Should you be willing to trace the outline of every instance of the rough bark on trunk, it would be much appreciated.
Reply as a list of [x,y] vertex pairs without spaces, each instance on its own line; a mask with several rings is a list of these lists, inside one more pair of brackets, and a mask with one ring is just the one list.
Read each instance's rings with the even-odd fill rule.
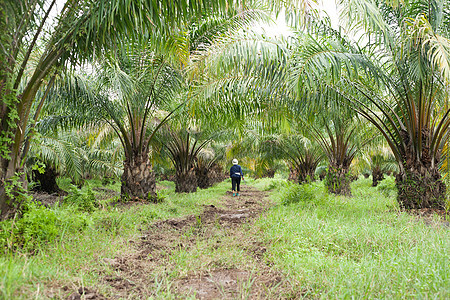
[[372,186],[375,187],[379,184],[378,183],[384,179],[384,177],[383,173],[380,168],[377,167],[372,170]]
[[299,173],[299,182],[302,183],[309,183],[315,181],[315,170],[314,170],[308,169],[310,170],[304,170],[304,171]]
[[351,196],[351,191],[350,187],[351,179],[348,168],[342,167],[337,167],[329,166],[325,179],[324,183],[329,193],[333,193],[338,195]]
[[321,172],[319,175],[319,180],[322,181],[324,180],[326,176],[326,172]]
[[291,167],[289,176],[288,180],[290,180],[294,182],[302,184],[303,183],[309,183],[315,181],[315,169],[311,169],[306,167],[302,169],[295,167]]
[[272,169],[264,169],[261,174],[260,176],[255,176],[255,179],[262,178],[274,178],[274,176],[276,172],[276,170]]
[[401,208],[408,209],[434,208],[441,209],[446,209],[446,201],[445,197],[446,193],[446,185],[442,180],[439,172],[436,168],[432,174],[423,175],[418,172],[406,172],[406,174],[398,174],[396,177],[396,184],[398,191],[398,195],[397,199]]
[[186,172],[181,173],[176,175],[176,182],[175,180],[176,185],[175,192],[179,193],[184,192],[188,193],[195,192],[196,192],[197,188],[197,178],[195,174],[195,170],[192,168]]
[[299,170],[295,167],[293,166],[289,166],[290,173],[289,174],[288,180],[293,182],[298,183],[299,174]]
[[225,173],[223,169],[223,167],[216,163],[211,166],[209,175],[214,184],[215,183],[222,182],[226,179],[229,178],[229,174]]
[[124,162],[124,171],[121,180],[122,183],[121,188],[121,197],[124,199],[139,199],[148,200],[153,202],[157,202],[156,186],[156,182],[151,163],[148,158],[148,153],[142,153],[129,158]]
[[7,168],[11,166],[10,165],[10,159],[0,158],[0,220],[6,219],[13,214],[14,204],[14,199],[10,199],[6,193],[5,186],[10,180],[11,176],[15,173],[13,171]]
[[[22,206],[27,199],[26,193],[27,187],[27,182],[25,181],[25,177],[22,172],[17,173],[23,175],[18,178],[16,177],[9,177],[9,179],[3,180],[0,186],[0,220],[8,219],[15,215],[15,213],[21,210]],[[6,186],[10,185],[9,186],[9,193],[13,195],[10,197],[7,192]],[[22,169],[18,171],[23,171]]]
[[222,168],[219,164],[213,163],[212,165],[207,168],[205,167],[196,168],[195,171],[195,175],[196,173],[198,187],[205,189],[212,186],[212,185],[216,183],[221,182],[227,178],[228,178],[227,174],[224,173]]
[[274,176],[276,172],[274,169],[267,169],[263,172],[262,177],[263,178],[274,178]]
[[402,138],[407,146],[406,151],[403,155],[403,169],[396,177],[396,184],[398,191],[397,200],[401,208],[408,209],[435,208],[440,209],[446,209],[446,186],[441,177],[438,167],[440,158],[439,154],[432,156],[430,152],[429,142],[430,138],[430,130],[426,128],[422,128],[422,150],[419,157],[415,152],[410,138],[406,131],[402,131]]
[[205,167],[197,167],[195,170],[195,175],[197,178],[197,183],[199,188],[204,189],[208,188],[208,187],[212,186],[212,184],[210,176],[208,176],[209,171],[210,172],[209,168]]
[[5,188],[3,184],[1,184],[0,187],[0,220],[7,219],[11,208],[8,204],[8,196],[6,195]]

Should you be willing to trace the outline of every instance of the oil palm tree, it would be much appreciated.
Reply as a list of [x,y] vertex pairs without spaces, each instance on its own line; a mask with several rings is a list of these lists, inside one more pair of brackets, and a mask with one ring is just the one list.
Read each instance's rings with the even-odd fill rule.
[[199,153],[204,150],[211,140],[209,138],[201,139],[201,133],[184,128],[173,128],[166,126],[161,130],[160,139],[165,151],[172,162],[175,169],[175,176],[176,192],[185,192],[189,193],[196,192],[198,185],[196,171]]
[[[88,0],[66,1],[52,25],[50,16],[56,7],[56,0],[0,0],[0,24],[2,29],[0,35],[1,46],[0,53],[0,121],[2,130],[0,134],[0,179],[2,183],[0,190],[0,206],[2,217],[9,212],[4,185],[20,168],[25,133],[29,122],[32,104],[36,99],[36,93],[51,84],[53,76],[63,70],[96,56],[102,56],[107,48],[119,47],[124,40],[147,40],[172,34],[166,34],[187,20],[191,20],[212,13],[225,15],[236,7],[234,0],[200,1],[177,0],[156,2],[148,0],[125,1],[121,0],[106,0],[92,1]],[[31,63],[31,56],[37,56],[35,65]],[[37,46],[42,47],[42,51],[36,51]],[[15,199],[9,199],[12,205]]]
[[315,181],[315,173],[316,169],[324,157],[322,149],[314,140],[306,138],[307,137],[297,134],[291,134],[293,135],[279,137],[276,141],[278,148],[281,153],[280,157],[284,158],[287,161],[290,168],[290,173],[289,178],[295,182],[304,183]]
[[94,88],[96,95],[86,97],[85,107],[95,113],[97,120],[100,119],[111,127],[119,138],[123,148],[124,156],[121,192],[123,198],[134,198],[156,200],[155,182],[150,157],[152,150],[151,144],[156,132],[169,118],[183,102],[184,90],[184,81],[179,69],[175,67],[162,56],[158,55],[151,51],[134,50],[117,60],[106,61],[98,72],[98,79]]
[[449,134],[450,118],[450,110],[444,106],[449,99],[450,59],[450,42],[449,38],[450,18],[450,3],[444,0],[392,2],[373,0],[342,0],[341,4],[353,27],[359,29],[363,37],[364,45],[358,44],[336,32],[332,34],[313,36],[302,35],[295,61],[296,67],[291,74],[291,79],[300,90],[320,90],[325,94],[338,94],[345,99],[342,103],[351,107],[375,126],[388,143],[399,165],[399,173],[396,177],[399,205],[404,208],[418,208],[429,207],[444,208],[446,185],[442,182],[439,168],[443,144]]
[[328,167],[325,179],[325,185],[329,192],[340,195],[351,196],[351,191],[350,186],[351,180],[349,171],[353,160],[362,146],[366,142],[358,131],[360,125],[352,120],[352,118],[335,118],[324,120],[320,123],[323,127],[323,129],[313,123],[309,126],[312,130],[312,135],[320,145],[328,159]]
[[205,189],[211,186],[215,183],[222,181],[227,178],[226,174],[223,170],[222,166],[220,162],[223,160],[225,153],[225,147],[214,147],[213,148],[211,144],[209,147],[205,147],[198,153],[196,163],[195,169],[195,173],[197,178],[197,183],[199,188]]
[[376,147],[372,149],[367,154],[366,161],[370,168],[372,176],[372,186],[376,187],[380,181],[384,179],[384,174],[398,173],[398,167],[395,158],[389,148],[380,147]]
[[[97,133],[93,131],[84,131],[72,130],[66,131],[38,133],[39,136],[31,139],[30,151],[24,164],[25,172],[33,177],[33,181],[39,181],[37,188],[48,193],[52,193],[59,190],[56,181],[56,176],[62,176],[70,178],[74,184],[80,185],[85,178],[119,178],[121,174],[121,162],[123,161],[120,143],[117,139],[108,142],[100,147],[94,137]],[[35,169],[39,166],[39,170]]]

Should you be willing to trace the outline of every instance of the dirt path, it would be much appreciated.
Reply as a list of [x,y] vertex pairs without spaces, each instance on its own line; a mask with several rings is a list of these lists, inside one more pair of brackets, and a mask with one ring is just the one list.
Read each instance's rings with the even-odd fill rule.
[[[105,259],[105,263],[109,265],[111,272],[103,280],[113,299],[145,299],[149,297],[179,299],[193,298],[200,299],[281,299],[296,297],[292,293],[292,286],[284,280],[282,275],[270,267],[264,260],[265,246],[254,237],[252,223],[271,205],[265,192],[246,186],[240,197],[232,197],[231,193],[223,197],[221,208],[206,204],[201,215],[192,215],[185,218],[160,221],[151,225],[134,244],[134,253],[112,259]],[[71,299],[77,299],[83,291],[72,294]],[[91,299],[105,298],[91,293]]]

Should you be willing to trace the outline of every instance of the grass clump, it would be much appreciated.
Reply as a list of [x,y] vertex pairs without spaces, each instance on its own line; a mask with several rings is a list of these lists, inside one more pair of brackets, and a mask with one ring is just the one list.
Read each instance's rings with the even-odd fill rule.
[[69,189],[69,195],[64,198],[64,203],[68,205],[72,205],[76,207],[76,209],[82,212],[92,212],[96,210],[99,206],[94,193],[89,185],[84,189],[78,189],[75,185],[71,185]]
[[0,246],[3,250],[4,255],[12,251],[29,252],[34,252],[59,238],[63,238],[65,234],[81,231],[89,225],[89,219],[85,214],[80,214],[76,211],[69,209],[50,209],[44,206],[39,205],[35,203],[30,203],[22,218],[17,218],[0,222],[1,229],[0,234]]
[[324,191],[322,186],[316,183],[304,184],[300,184],[289,182],[284,182],[280,190],[279,195],[279,201],[284,205],[298,204],[302,206],[316,205],[318,202],[322,202],[327,200],[327,195]]

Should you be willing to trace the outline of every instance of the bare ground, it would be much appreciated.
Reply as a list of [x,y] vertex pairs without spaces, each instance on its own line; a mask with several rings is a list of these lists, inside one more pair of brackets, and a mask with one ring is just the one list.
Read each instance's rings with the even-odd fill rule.
[[197,299],[277,299],[298,298],[293,285],[279,272],[271,268],[264,258],[266,247],[261,241],[256,241],[251,231],[255,229],[250,225],[271,205],[266,194],[251,187],[246,186],[240,197],[232,197],[231,192],[223,197],[221,207],[206,204],[202,213],[178,219],[172,219],[156,222],[143,232],[138,240],[130,241],[134,246],[132,252],[102,261],[107,265],[108,272],[103,275],[103,284],[102,288],[107,296],[102,295],[94,289],[84,290],[80,288],[72,293],[67,299],[146,299],[150,297],[180,299],[192,298]]

